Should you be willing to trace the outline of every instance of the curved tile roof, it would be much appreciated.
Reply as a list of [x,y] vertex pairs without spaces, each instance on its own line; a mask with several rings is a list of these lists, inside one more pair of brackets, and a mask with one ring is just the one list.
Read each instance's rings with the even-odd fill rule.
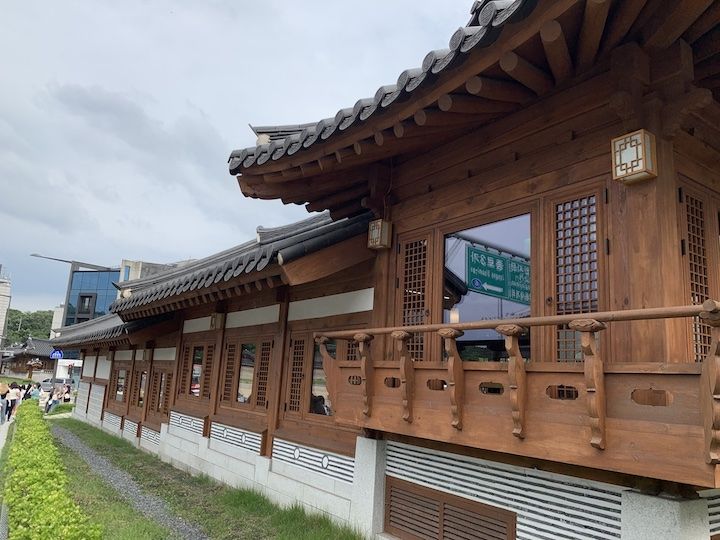
[[[120,313],[190,291],[198,291],[221,282],[227,282],[243,274],[262,271],[272,263],[277,262],[281,264],[345,239],[366,232],[371,215],[367,214],[335,221],[325,212],[296,223],[273,228],[258,227],[256,239],[239,245],[182,267],[141,279],[123,282],[117,286],[131,291],[130,297],[117,299],[110,307],[111,312]],[[286,253],[287,249],[299,247]]]
[[128,335],[160,322],[166,321],[170,317],[166,314],[124,323],[116,314],[108,314],[83,323],[60,329],[61,335],[48,342],[55,347],[84,345],[94,343],[116,343],[125,341]]
[[[476,0],[471,9],[471,18],[467,25],[458,29],[451,37],[448,48],[431,51],[425,57],[420,68],[404,70],[394,84],[381,86],[372,97],[358,100],[353,107],[339,110],[333,117],[323,119],[316,123],[293,126],[294,130],[288,130],[288,126],[264,126],[265,133],[272,133],[277,136],[269,143],[233,151],[228,160],[230,174],[238,174],[246,169],[290,156],[319,142],[326,140],[392,108],[393,105],[404,101],[419,88],[426,85],[442,72],[464,60],[470,52],[491,45],[499,36],[505,24],[519,21],[528,16],[537,4],[537,0]],[[281,138],[277,134],[287,132],[287,137]]]

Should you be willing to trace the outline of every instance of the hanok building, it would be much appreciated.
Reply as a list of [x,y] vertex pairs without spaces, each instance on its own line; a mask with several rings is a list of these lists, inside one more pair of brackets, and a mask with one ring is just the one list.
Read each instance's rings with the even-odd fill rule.
[[429,52],[421,67],[402,72],[396,83],[316,124],[255,128],[263,136],[258,147],[233,152],[228,163],[245,196],[302,204],[325,214],[285,228],[258,231],[258,239],[178,270],[123,284],[123,297],[111,307],[121,323],[63,338],[84,350],[85,362],[76,415],[128,439],[179,466],[236,485],[255,487],[280,503],[298,503],[356,527],[369,536],[382,531],[403,538],[709,538],[720,531],[720,303],[720,248],[720,3],[711,1],[627,0],[475,1],[470,21],[452,36],[448,49]]

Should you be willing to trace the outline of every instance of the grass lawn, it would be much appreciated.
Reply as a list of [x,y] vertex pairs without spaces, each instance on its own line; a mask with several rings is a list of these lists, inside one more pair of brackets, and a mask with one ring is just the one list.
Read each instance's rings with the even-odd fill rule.
[[194,477],[163,462],[151,455],[135,448],[126,441],[76,420],[64,418],[52,420],[53,423],[69,430],[79,437],[89,446],[108,459],[115,465],[131,474],[146,492],[162,497],[175,513],[199,525],[214,539],[232,539],[343,540],[360,540],[360,536],[349,529],[336,527],[329,519],[307,514],[300,508],[282,509],[272,504],[263,496],[251,491],[232,488],[218,484],[206,477]]
[[146,518],[138,512],[114,490],[109,487],[101,477],[92,472],[82,459],[73,452],[65,449],[62,445],[58,445],[63,462],[69,478],[69,490],[74,500],[93,523],[99,524],[103,529],[103,539],[116,540],[135,540],[139,539],[162,540],[171,538],[170,532],[153,521]]

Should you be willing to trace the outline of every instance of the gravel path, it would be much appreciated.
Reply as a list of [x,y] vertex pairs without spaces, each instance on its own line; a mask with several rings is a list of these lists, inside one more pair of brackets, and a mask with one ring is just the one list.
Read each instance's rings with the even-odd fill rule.
[[204,540],[209,539],[197,525],[192,524],[177,516],[172,514],[165,502],[158,497],[144,493],[140,487],[129,474],[116,467],[85,444],[76,436],[69,431],[57,426],[52,426],[52,433],[62,444],[75,452],[86,462],[93,472],[101,476],[111,488],[115,489],[121,497],[125,499],[142,514],[172,531],[174,538],[193,540]]

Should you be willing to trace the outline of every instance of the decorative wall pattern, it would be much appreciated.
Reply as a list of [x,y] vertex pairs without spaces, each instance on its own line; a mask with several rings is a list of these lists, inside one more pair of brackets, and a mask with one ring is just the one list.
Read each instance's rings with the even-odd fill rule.
[[260,453],[262,438],[260,434],[255,433],[228,426],[221,424],[213,423],[211,426],[210,438],[215,440],[246,449],[259,454]]
[[173,411],[170,411],[170,420],[169,424],[170,426],[186,430],[199,435],[203,435],[204,421],[200,419]]
[[123,437],[136,437],[137,432],[138,428],[138,423],[131,421],[126,418],[124,423],[123,430]]
[[148,428],[143,425],[141,432],[141,440],[148,442],[155,445],[160,445],[160,433]]
[[103,423],[109,426],[119,430],[121,425],[121,417],[106,411],[103,418]]
[[353,458],[300,445],[279,439],[274,439],[272,458],[285,462],[343,481],[353,483],[354,463]]

